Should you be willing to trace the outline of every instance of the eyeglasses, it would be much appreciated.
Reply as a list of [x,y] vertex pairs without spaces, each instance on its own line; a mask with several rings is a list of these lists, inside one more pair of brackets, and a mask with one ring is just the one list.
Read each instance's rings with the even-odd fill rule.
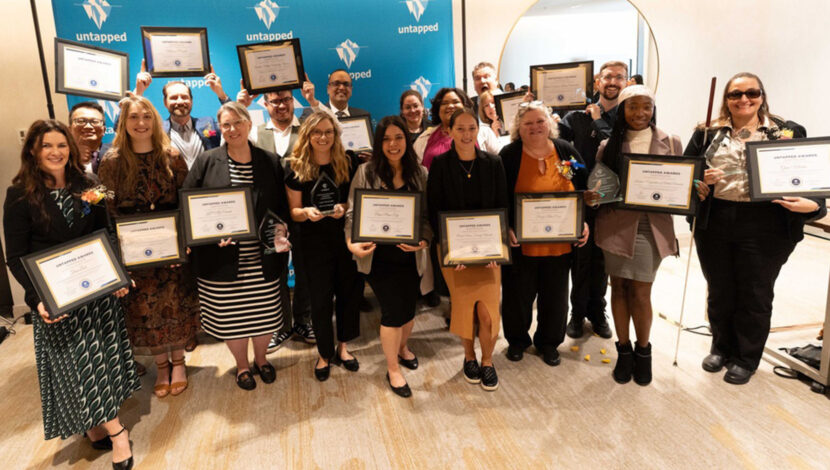
[[71,122],[75,125],[82,126],[86,126],[88,124],[94,127],[100,126],[105,122],[101,119],[93,118],[74,118]]
[[755,88],[751,88],[744,91],[736,90],[731,91],[726,94],[726,98],[729,100],[739,100],[744,94],[749,99],[755,99],[760,98],[763,94],[763,90]]
[[544,105],[543,101],[539,100],[533,100],[535,101],[527,102],[523,102],[519,104],[520,109],[521,108],[526,108],[530,106],[539,107],[544,106]]
[[245,123],[248,121],[241,119],[230,122],[221,123],[220,126],[223,131],[227,131],[231,129],[231,128],[235,128],[237,129]]
[[335,132],[333,129],[330,129],[323,131],[315,129],[310,132],[310,136],[313,138],[318,139],[324,135],[328,138],[330,138],[334,136]]
[[341,81],[331,81],[333,82],[329,82],[329,86],[336,88],[342,86],[346,88],[350,88],[352,87],[352,83],[351,82]]
[[273,106],[286,105],[292,102],[293,102],[293,97],[287,97],[283,98],[279,98],[266,101]]

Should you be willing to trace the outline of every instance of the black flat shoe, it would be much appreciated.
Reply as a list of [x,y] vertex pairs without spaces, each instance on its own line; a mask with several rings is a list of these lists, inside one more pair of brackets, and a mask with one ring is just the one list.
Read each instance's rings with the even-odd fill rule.
[[607,321],[604,318],[601,322],[591,323],[593,332],[602,338],[607,339],[612,338],[613,334]]
[[91,440],[88,435],[85,435],[86,439],[90,442],[91,447],[96,450],[102,450],[100,451],[108,450],[112,450],[112,443],[111,439],[107,436],[101,439],[94,441]]
[[316,379],[321,382],[327,381],[330,375],[330,371],[331,361],[326,366],[322,368],[318,368],[317,365],[319,362],[319,358],[315,365],[314,370],[314,374]]
[[580,338],[584,335],[584,326],[583,328],[584,321],[582,318],[578,319],[572,316],[566,327],[566,332],[567,336],[575,339]]
[[509,345],[505,354],[508,360],[515,362],[521,361],[523,359],[524,349],[520,347],[516,346]]
[[552,367],[557,366],[561,364],[561,358],[559,352],[555,348],[551,348],[543,351],[542,357],[544,363]]
[[269,384],[273,383],[276,379],[276,371],[274,367],[269,363],[267,363],[262,366],[260,366],[255,363],[253,367],[253,373],[260,375],[261,379],[264,383]]
[[724,356],[717,354],[712,353],[706,356],[703,360],[701,365],[703,369],[708,372],[715,373],[720,371],[724,367],[725,361]]
[[412,394],[410,387],[406,384],[400,387],[396,387],[391,384],[391,380],[387,372],[386,378],[392,391],[397,395],[404,398],[409,398]]
[[342,365],[346,370],[353,372],[357,372],[359,369],[359,363],[357,358],[349,359],[350,360],[345,360],[341,358],[336,354],[330,361],[330,363],[336,366]]
[[237,375],[236,380],[236,384],[242,389],[250,391],[256,388],[256,382],[250,370]]
[[416,370],[419,365],[418,358],[414,357],[411,359],[404,359],[402,356],[398,355],[398,363],[411,370]]
[[728,383],[736,385],[740,385],[745,384],[749,382],[751,377],[755,372],[735,364],[731,364],[727,367],[727,371],[724,377],[724,381]]

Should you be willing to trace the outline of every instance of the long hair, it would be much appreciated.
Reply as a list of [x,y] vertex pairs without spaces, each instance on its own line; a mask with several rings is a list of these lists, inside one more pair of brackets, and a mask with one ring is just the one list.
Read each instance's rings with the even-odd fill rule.
[[433,125],[439,126],[441,125],[440,110],[440,105],[445,95],[451,92],[455,93],[458,96],[462,103],[462,107],[471,109],[474,107],[472,101],[462,89],[446,87],[439,90],[431,101],[431,121]]
[[152,141],[152,153],[148,158],[154,163],[153,168],[162,168],[167,177],[172,177],[173,173],[170,164],[170,157],[173,152],[168,135],[163,130],[161,117],[150,101],[142,96],[132,95],[121,100],[120,105],[120,114],[111,151],[115,154],[118,168],[118,188],[108,188],[114,190],[131,192],[135,190],[137,184],[139,159],[132,147],[132,139],[127,131],[128,114],[136,107],[139,111],[146,110],[152,114],[153,118],[151,137]]
[[[626,134],[626,132],[629,128],[628,124],[625,118],[625,109],[624,102],[618,104],[617,111],[616,120],[609,138],[604,150],[602,158],[602,163],[609,167],[615,173],[619,174],[622,149]],[[656,108],[653,106],[653,113],[650,122],[652,126],[656,124]]]
[[410,96],[414,96],[420,103],[422,107],[422,117],[420,125],[419,131],[423,132],[426,129],[428,121],[426,117],[426,111],[424,103],[424,99],[419,91],[411,89],[408,89],[403,92],[400,97],[399,101],[400,117],[405,119],[403,112],[403,108],[405,99]]
[[527,103],[522,103],[519,107],[514,117],[510,133],[511,142],[521,139],[519,134],[521,121],[525,114],[530,111],[534,110],[542,112],[547,120],[549,125],[549,138],[554,139],[559,137],[559,130],[558,126],[554,121],[549,108],[540,101],[535,101]]
[[[732,83],[737,79],[744,78],[755,79],[758,83],[759,87],[762,92],[762,102],[759,108],[758,113],[759,122],[763,124],[766,119],[772,116],[769,111],[769,107],[767,99],[767,95],[762,81],[757,75],[747,72],[742,72],[731,77],[724,87],[722,97],[722,101],[719,114],[712,124],[713,127],[721,127],[729,125],[731,121],[731,114],[728,108],[728,101],[726,96]],[[703,128],[706,123],[701,123],[698,128]]]
[[394,172],[382,149],[384,137],[388,128],[393,126],[402,130],[406,143],[405,151],[400,161],[402,169],[402,180],[410,188],[424,189],[419,187],[418,178],[420,171],[418,159],[415,154],[412,141],[404,119],[398,116],[386,116],[378,123],[374,136],[372,156],[368,164],[367,178],[370,180],[379,179],[387,189],[394,189]]
[[350,180],[351,159],[347,157],[340,138],[341,132],[340,125],[329,111],[319,110],[307,117],[300,127],[292,157],[288,159],[291,167],[300,183],[315,180],[319,177],[319,166],[313,160],[313,150],[311,146],[311,133],[322,121],[327,120],[331,122],[335,132],[331,149],[331,162],[335,175],[335,182],[339,185]]
[[86,188],[72,186],[79,181],[85,181],[84,174],[80,161],[80,153],[77,145],[68,127],[64,124],[55,120],[36,120],[29,128],[24,139],[24,144],[20,156],[21,165],[19,170],[12,180],[12,184],[19,187],[24,191],[20,199],[27,200],[33,211],[32,217],[36,223],[47,226],[50,221],[45,209],[44,201],[49,187],[55,185],[56,181],[53,175],[45,171],[39,164],[39,154],[42,148],[43,138],[46,133],[53,132],[61,133],[66,138],[69,148],[69,158],[64,168],[66,187],[73,195]]

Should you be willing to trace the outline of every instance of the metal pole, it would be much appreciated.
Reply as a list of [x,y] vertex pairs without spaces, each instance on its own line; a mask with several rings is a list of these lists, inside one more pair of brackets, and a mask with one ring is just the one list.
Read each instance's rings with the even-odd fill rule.
[[43,81],[46,97],[48,114],[50,119],[55,119],[55,113],[50,90],[47,70],[45,60],[44,52],[42,43],[36,6],[36,0],[30,0],[30,4],[32,12],[33,19],[38,48]]
[[462,87],[465,93],[467,93],[467,52],[466,29],[466,0],[462,0]]

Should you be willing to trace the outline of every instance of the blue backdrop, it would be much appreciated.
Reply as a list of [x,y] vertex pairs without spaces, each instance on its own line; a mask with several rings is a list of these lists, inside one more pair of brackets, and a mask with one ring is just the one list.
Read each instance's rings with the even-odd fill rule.
[[[430,98],[440,87],[453,85],[455,73],[454,68],[451,0],[80,0],[52,0],[58,37],[126,52],[130,55],[130,88],[143,58],[140,37],[140,26],[207,27],[211,62],[228,96],[234,99],[239,90],[240,72],[235,45],[299,37],[306,71],[316,88],[316,99],[327,103],[326,86],[329,72],[338,68],[348,69],[353,81],[353,95],[349,104],[371,111],[374,120],[399,111],[398,98],[405,89],[414,88]],[[215,95],[200,77],[183,78],[193,89],[193,116],[215,115],[218,103]],[[161,89],[165,82],[176,79],[155,78],[145,94],[156,105],[163,117],[168,116],[162,101]],[[117,103],[98,100],[106,110],[107,129],[106,142],[112,139],[112,125],[118,113]],[[261,96],[250,108],[254,122],[262,122],[268,119]],[[306,103],[295,89],[295,107],[298,115]],[[67,96],[69,107],[88,98]]]

